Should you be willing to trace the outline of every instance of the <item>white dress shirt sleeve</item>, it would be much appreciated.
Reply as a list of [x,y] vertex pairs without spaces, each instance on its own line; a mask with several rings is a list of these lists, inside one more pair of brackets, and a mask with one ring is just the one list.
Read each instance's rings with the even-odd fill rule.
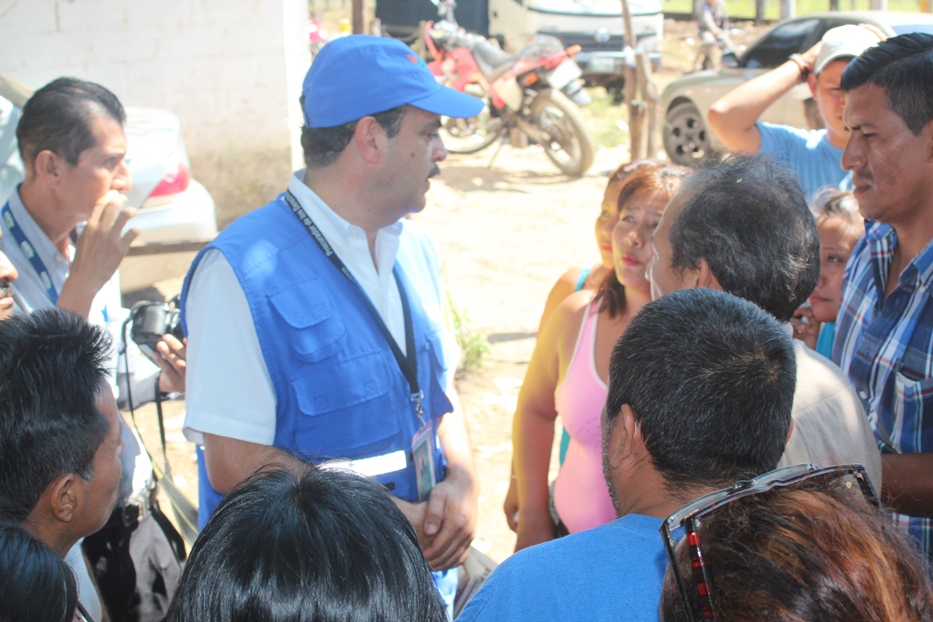
[[246,297],[232,268],[220,251],[210,250],[200,261],[189,288],[186,304],[186,320],[188,331],[186,393],[186,415],[183,432],[188,440],[203,445],[203,434],[207,433],[264,445],[273,445],[276,427],[275,392],[261,350]]

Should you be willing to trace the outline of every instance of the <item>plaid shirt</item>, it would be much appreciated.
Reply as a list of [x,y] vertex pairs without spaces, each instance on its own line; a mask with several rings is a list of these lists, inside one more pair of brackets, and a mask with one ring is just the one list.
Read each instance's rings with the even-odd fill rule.
[[[890,225],[866,220],[866,235],[857,245],[847,266],[832,358],[850,378],[863,402],[883,453],[910,453],[933,452],[933,296],[933,242],[929,243],[902,272],[898,285],[885,300],[884,295],[898,237]],[[899,520],[922,545],[923,551],[929,556],[933,555],[933,520],[898,516]]]

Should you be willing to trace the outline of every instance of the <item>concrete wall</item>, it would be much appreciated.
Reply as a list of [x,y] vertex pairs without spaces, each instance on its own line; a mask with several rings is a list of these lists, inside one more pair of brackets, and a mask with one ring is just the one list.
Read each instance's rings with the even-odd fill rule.
[[98,82],[112,90],[125,105],[167,108],[179,116],[194,175],[207,186],[216,200],[220,225],[269,200],[286,185],[289,173],[300,160],[297,133],[302,121],[297,99],[309,60],[303,33],[307,12],[306,0],[0,0],[0,70],[36,88],[59,76],[70,75]]

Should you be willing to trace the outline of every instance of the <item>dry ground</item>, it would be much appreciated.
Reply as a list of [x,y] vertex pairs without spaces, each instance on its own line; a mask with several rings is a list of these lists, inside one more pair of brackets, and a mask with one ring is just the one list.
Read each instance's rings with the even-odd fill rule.
[[[451,156],[441,165],[442,175],[433,181],[425,211],[412,217],[433,236],[455,305],[467,313],[473,328],[489,342],[490,351],[480,369],[462,377],[458,388],[467,414],[481,486],[479,525],[475,545],[499,562],[510,554],[514,545],[514,535],[507,527],[501,508],[508,481],[511,452],[511,422],[518,391],[535,343],[535,332],[546,295],[556,278],[570,265],[590,265],[599,259],[593,239],[593,225],[608,172],[628,159],[627,145],[599,149],[595,163],[586,175],[573,179],[558,173],[537,146],[519,150],[504,146],[490,167],[495,147],[471,156]],[[170,459],[180,487],[196,500],[197,481],[192,448],[180,434],[184,408],[183,401],[166,405]],[[695,51],[683,40],[696,32],[694,24],[666,21],[666,65],[656,77],[659,88],[690,68]],[[137,415],[149,448],[158,451],[154,409],[148,407]],[[180,291],[180,278],[156,284],[167,297]],[[750,41],[757,31],[742,23],[747,32],[736,37],[738,43]]]

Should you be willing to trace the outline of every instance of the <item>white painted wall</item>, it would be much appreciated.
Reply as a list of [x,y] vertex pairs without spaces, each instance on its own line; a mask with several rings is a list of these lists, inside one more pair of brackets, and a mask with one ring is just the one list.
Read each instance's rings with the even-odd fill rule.
[[179,116],[194,175],[208,187],[217,202],[220,224],[269,200],[286,185],[289,172],[301,161],[297,138],[302,119],[298,99],[309,58],[303,32],[308,11],[305,0],[0,0],[0,70],[36,88],[59,76],[68,75],[99,82],[114,92],[125,105],[168,108]]

